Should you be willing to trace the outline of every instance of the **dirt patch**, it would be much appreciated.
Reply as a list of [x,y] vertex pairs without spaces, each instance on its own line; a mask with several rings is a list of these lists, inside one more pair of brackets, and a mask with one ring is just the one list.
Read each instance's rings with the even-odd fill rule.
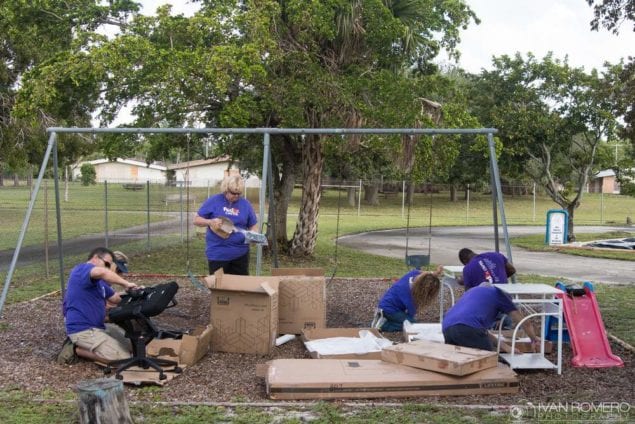
[[[50,295],[34,301],[6,306],[0,326],[0,390],[12,389],[36,392],[62,393],[75,387],[78,382],[103,376],[101,370],[91,362],[83,361],[71,366],[57,365],[54,359],[65,337],[59,295]],[[563,372],[560,376],[554,371],[519,371],[520,391],[517,395],[454,396],[388,400],[392,402],[436,402],[452,404],[475,404],[506,405],[527,402],[622,402],[635,403],[633,353],[612,342],[612,351],[623,359],[625,364],[624,368],[590,369],[571,367],[571,350],[567,344],[563,350]],[[273,354],[266,356],[213,352],[162,388],[150,391],[132,388],[128,391],[131,400],[144,400],[182,402],[223,402],[236,401],[259,402],[266,400],[263,380],[255,376],[256,365],[271,359],[284,358],[310,358],[301,342],[297,339],[274,349]],[[363,279],[336,279],[327,283],[327,321],[329,327],[360,327],[368,325],[374,308],[380,296],[390,285],[390,281]],[[176,296],[177,306],[167,310],[153,320],[163,329],[189,329],[209,321],[210,294],[194,287],[188,279],[179,279],[180,289]],[[431,305],[421,318],[427,321],[438,321],[439,305]],[[130,278],[138,283],[149,285],[162,281]],[[393,341],[402,341],[399,334],[389,334]],[[555,362],[555,353],[549,358]]]

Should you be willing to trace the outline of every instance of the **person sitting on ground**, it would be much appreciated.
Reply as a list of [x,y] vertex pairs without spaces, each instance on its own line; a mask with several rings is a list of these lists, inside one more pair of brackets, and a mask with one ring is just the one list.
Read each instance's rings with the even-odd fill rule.
[[115,305],[121,301],[120,294],[114,291],[111,285],[115,284],[123,287],[127,290],[138,288],[136,284],[129,282],[113,271],[115,260],[115,255],[110,249],[99,247],[90,252],[87,262],[77,265],[71,270],[63,303],[63,310],[66,330],[68,338],[76,348],[77,355],[100,362],[107,363],[114,360],[127,358],[131,356],[132,351],[130,343],[125,337],[124,332],[119,326],[105,322],[106,314],[106,306],[108,302]]
[[415,318],[417,311],[432,302],[437,297],[441,283],[439,278],[443,272],[443,267],[439,266],[434,272],[415,269],[409,272],[403,276],[387,290],[380,300],[378,306],[378,311],[385,321],[380,327],[380,331],[393,332],[402,330],[404,321],[416,322]]
[[[498,288],[493,286],[477,286],[467,291],[447,312],[442,321],[442,330],[446,344],[475,348],[490,351],[494,350],[492,342],[495,338],[488,331],[496,320],[497,314],[501,313],[509,315],[517,324],[523,317],[514,304],[509,296]],[[540,347],[540,339],[536,334],[530,321],[528,320],[523,322],[522,326],[526,333],[530,337],[534,351]],[[507,344],[501,343],[502,351],[509,351]]]
[[458,254],[460,262],[464,265],[462,278],[459,278],[458,283],[464,285],[466,291],[484,283],[489,285],[494,284],[504,284],[508,282],[508,278],[515,274],[516,269],[503,254],[494,251],[477,254],[469,248],[462,248]]

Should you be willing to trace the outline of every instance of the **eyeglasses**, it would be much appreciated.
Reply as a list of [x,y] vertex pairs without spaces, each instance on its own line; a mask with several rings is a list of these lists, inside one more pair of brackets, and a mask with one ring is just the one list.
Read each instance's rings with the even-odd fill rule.
[[110,269],[112,265],[112,263],[105,260],[103,257],[99,256],[97,257],[103,261],[106,268]]
[[228,191],[229,194],[236,196],[240,196],[242,193],[240,192]]

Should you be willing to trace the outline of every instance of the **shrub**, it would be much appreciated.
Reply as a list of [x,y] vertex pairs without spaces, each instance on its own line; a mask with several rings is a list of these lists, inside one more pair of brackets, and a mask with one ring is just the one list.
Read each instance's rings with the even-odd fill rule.
[[95,168],[92,164],[86,163],[80,167],[81,179],[82,185],[87,186],[96,184],[96,172]]

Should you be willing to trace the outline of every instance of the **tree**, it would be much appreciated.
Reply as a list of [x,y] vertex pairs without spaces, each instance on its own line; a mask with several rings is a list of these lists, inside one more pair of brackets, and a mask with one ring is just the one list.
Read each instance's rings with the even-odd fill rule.
[[[52,111],[27,115],[15,114],[16,97],[27,74],[42,66],[61,61],[72,48],[79,50],[89,42],[93,31],[103,24],[122,25],[129,14],[138,10],[138,4],[128,0],[117,1],[104,5],[94,0],[71,0],[62,2],[53,0],[41,0],[28,2],[19,0],[6,0],[0,3],[0,166],[18,167],[23,163],[40,164],[43,155],[45,139],[43,128],[50,125],[64,124],[63,118],[73,119],[82,118],[72,126],[82,121],[87,122],[90,117],[90,105],[82,104],[81,100],[74,97],[74,83],[63,78],[67,73],[62,71],[56,88],[64,97],[57,110],[67,116],[58,116]],[[66,154],[78,147],[77,137],[66,137],[61,140],[69,143],[60,155],[63,163]],[[57,92],[42,92],[41,96],[56,97]]]
[[82,185],[87,186],[96,184],[96,171],[95,166],[89,163],[83,163],[80,169],[81,179]]
[[583,69],[570,67],[566,61],[560,61],[548,55],[539,62],[530,53],[525,61],[518,53],[514,58],[504,56],[494,59],[494,70],[483,71],[476,80],[472,98],[481,121],[487,126],[498,128],[500,137],[505,147],[503,153],[508,159],[500,162],[516,163],[513,169],[523,164],[525,173],[546,190],[552,199],[569,213],[569,239],[575,240],[574,225],[575,210],[580,206],[589,176],[597,170],[597,153],[602,142],[614,140],[619,127],[616,118],[623,107],[616,99],[620,88],[616,83],[621,67],[607,65],[601,75],[595,70],[587,74]]
[[[138,16],[122,29],[121,34],[112,40],[95,39],[90,47],[76,50],[49,68],[25,78],[25,95],[20,103],[28,116],[56,108],[59,99],[45,96],[46,90],[61,83],[60,73],[71,80],[85,94],[80,103],[91,109],[101,109],[102,123],[110,123],[122,107],[133,102],[137,126],[280,127],[312,128],[378,126],[408,127],[428,124],[417,103],[433,81],[431,60],[442,47],[454,53],[459,30],[476,17],[463,1],[442,2],[429,0],[351,0],[307,1],[303,0],[240,2],[222,0],[201,2],[201,8],[193,17],[171,16],[169,6],[161,7],[155,17]],[[378,138],[347,137],[344,143],[341,138],[309,135],[271,137],[276,205],[276,232],[286,238],[286,206],[296,179],[301,178],[303,190],[302,206],[289,248],[293,255],[310,255],[315,247],[320,196],[320,184],[328,152],[387,157],[394,151]],[[251,136],[215,137],[216,150],[227,154],[251,171],[261,172],[261,139]],[[186,149],[187,138],[167,141],[161,137],[148,137],[153,155],[170,155],[169,149]],[[420,143],[418,161],[431,157],[431,143]]]
[[593,7],[594,17],[590,24],[593,30],[598,30],[600,26],[603,26],[609,30],[611,30],[617,34],[621,25],[625,20],[629,20],[635,22],[635,0],[587,0],[588,5]]

